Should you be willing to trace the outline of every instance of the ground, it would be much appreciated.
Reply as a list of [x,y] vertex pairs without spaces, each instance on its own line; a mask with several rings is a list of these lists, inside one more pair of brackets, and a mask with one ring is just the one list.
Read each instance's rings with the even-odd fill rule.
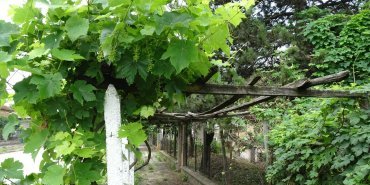
[[[165,158],[161,156],[161,154],[157,152],[153,152],[151,160],[149,164],[140,170],[136,174],[136,181],[135,185],[192,185],[187,182],[187,176],[177,172],[175,166],[172,166],[165,162]],[[38,165],[41,160],[41,155],[37,155],[36,160],[33,160],[30,154],[23,153],[23,145],[18,142],[0,142],[0,163],[8,158],[13,158],[16,160],[18,160],[24,164],[24,172],[26,175],[35,172],[39,172]]]
[[137,179],[136,184],[139,185],[192,185],[188,182],[188,178],[186,175],[176,171],[176,167],[172,165],[172,167],[167,161],[166,163],[166,158],[162,156],[159,152],[152,152],[152,157],[150,163],[142,169],[138,171],[136,178]]

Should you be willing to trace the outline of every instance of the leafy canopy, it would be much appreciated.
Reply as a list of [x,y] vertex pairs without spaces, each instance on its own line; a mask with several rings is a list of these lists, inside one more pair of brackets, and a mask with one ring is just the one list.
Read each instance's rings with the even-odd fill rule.
[[[25,145],[25,152],[30,153],[35,157],[42,146],[45,150],[40,168],[41,172],[24,178],[20,175],[10,177],[26,181],[30,180],[45,184],[78,184],[105,183],[105,141],[103,113],[104,93],[108,84],[112,83],[118,86],[123,105],[122,116],[125,124],[121,127],[120,136],[128,138],[130,148],[134,150],[146,139],[145,129],[148,118],[154,115],[156,109],[170,106],[181,96],[181,88],[207,74],[212,65],[209,58],[220,52],[229,57],[231,40],[229,27],[238,25],[245,16],[243,11],[254,3],[253,1],[243,0],[211,8],[209,0],[194,0],[184,1],[181,5],[168,0],[149,1],[139,0],[124,1],[118,0],[95,0],[87,1],[71,0],[28,0],[23,6],[13,7],[10,13],[13,18],[11,23],[0,21],[0,101],[2,105],[9,97],[6,90],[6,79],[10,72],[17,69],[30,72],[31,76],[14,85],[15,94],[13,98],[18,111],[31,117],[31,126],[22,132]],[[7,136],[15,124],[11,123],[2,135]],[[41,4],[48,9],[42,11],[37,7]]]

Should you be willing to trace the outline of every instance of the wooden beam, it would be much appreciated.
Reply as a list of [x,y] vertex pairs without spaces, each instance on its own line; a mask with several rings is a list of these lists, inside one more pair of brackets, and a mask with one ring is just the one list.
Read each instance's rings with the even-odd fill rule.
[[190,93],[203,94],[208,94],[231,95],[244,95],[267,96],[277,96],[300,97],[309,97],[332,98],[337,97],[344,98],[358,98],[367,96],[365,93],[354,93],[347,91],[320,90],[302,90],[294,88],[278,87],[268,87],[246,86],[219,85],[213,84],[206,84],[201,86],[195,85],[191,86],[186,89],[186,92]]
[[[245,97],[245,95],[234,95],[229,99],[223,102],[209,110],[201,113],[201,114],[205,114],[214,112],[222,109],[232,104],[241,98]],[[260,76],[254,76],[247,81],[246,85],[252,86],[258,82],[261,78]]]
[[[301,89],[312,87],[312,86],[325,84],[342,81],[344,79],[348,77],[349,73],[349,71],[344,71],[338,73],[318,78],[312,79],[305,79],[299,80],[285,85],[282,87],[287,87]],[[255,98],[248,102],[239,105],[224,109],[214,112],[216,114],[224,114],[228,112],[240,110],[245,110],[252,106],[253,106],[260,103],[268,101],[275,98],[277,96],[261,96],[256,98]]]

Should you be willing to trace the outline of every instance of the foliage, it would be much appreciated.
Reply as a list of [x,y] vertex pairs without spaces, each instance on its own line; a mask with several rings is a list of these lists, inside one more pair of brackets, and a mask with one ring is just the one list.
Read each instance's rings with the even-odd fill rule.
[[338,72],[338,71],[349,70],[351,71],[352,81],[359,84],[365,83],[370,73],[370,67],[368,62],[370,59],[368,53],[370,52],[369,48],[370,38],[369,30],[370,26],[370,10],[365,9],[357,14],[350,17],[346,15],[337,14],[333,15],[329,15],[311,23],[305,28],[304,33],[305,36],[314,47],[314,59],[317,62],[312,64],[321,70],[315,74],[320,75]]
[[370,141],[369,134],[370,130],[369,123],[369,110],[360,109],[355,100],[341,100],[337,99],[327,100],[309,100],[295,100],[296,107],[290,109],[284,114],[282,123],[276,126],[274,130],[270,133],[271,143],[274,151],[275,160],[268,170],[267,178],[274,183],[279,184],[293,183],[298,184],[344,184],[349,185],[368,184],[370,175],[369,156],[369,150]]
[[[13,99],[18,110],[24,110],[31,118],[31,126],[22,133],[25,144],[25,151],[35,158],[41,147],[45,149],[40,167],[40,173],[21,178],[21,181],[48,184],[79,184],[104,183],[105,175],[105,140],[103,114],[103,103],[104,91],[109,83],[116,85],[122,98],[122,115],[124,122],[120,135],[129,139],[130,148],[134,149],[146,139],[145,130],[148,118],[153,115],[156,109],[169,107],[182,99],[181,90],[187,85],[206,75],[212,66],[210,59],[216,52],[228,57],[230,53],[229,44],[232,44],[229,27],[238,25],[245,16],[241,11],[252,5],[253,1],[244,0],[210,8],[209,1],[199,0],[172,2],[167,0],[151,1],[89,0],[86,5],[83,1],[63,0],[28,0],[23,6],[13,7],[10,13],[13,18],[13,23],[0,22],[0,104],[9,97],[5,89],[6,79],[11,71],[17,69],[30,72],[31,76],[14,85],[15,92]],[[47,9],[42,11],[37,7],[42,3]]]
[[11,114],[7,117],[9,118],[5,121],[7,122],[6,124],[1,131],[3,139],[6,140],[8,140],[9,134],[15,132],[16,128],[19,124],[18,116],[14,114]]
[[18,179],[23,178],[23,164],[10,158],[3,161],[0,166],[0,181],[2,181],[5,179]]

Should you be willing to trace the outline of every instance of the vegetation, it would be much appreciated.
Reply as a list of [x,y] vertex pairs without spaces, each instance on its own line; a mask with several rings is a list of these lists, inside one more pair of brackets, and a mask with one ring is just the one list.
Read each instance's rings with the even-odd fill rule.
[[[150,1],[90,0],[86,2],[78,0],[28,0],[23,6],[11,8],[12,23],[0,21],[0,106],[8,99],[14,99],[14,108],[19,116],[31,116],[31,127],[21,132],[25,144],[24,151],[35,157],[42,147],[45,149],[40,167],[41,172],[24,176],[21,163],[9,159],[0,164],[0,182],[6,179],[18,179],[25,184],[103,184],[106,179],[104,118],[103,113],[104,92],[110,83],[118,87],[122,102],[123,125],[118,134],[129,139],[127,147],[139,157],[138,146],[147,139],[147,135],[156,130],[154,114],[166,110],[180,112],[201,112],[208,110],[227,98],[226,96],[190,95],[183,93],[186,86],[195,83],[202,84],[208,82],[220,84],[242,85],[253,74],[262,76],[259,85],[280,86],[302,78],[318,77],[346,70],[350,71],[350,77],[344,82],[317,88],[370,92],[370,3],[360,0],[333,0],[327,1],[257,0],[253,9],[253,1],[203,0],[171,1],[167,0]],[[370,184],[370,126],[368,100],[345,99],[279,98],[251,108],[252,117],[229,118],[203,121],[205,139],[201,170],[207,174],[212,150],[220,154],[217,175],[218,180],[226,184],[245,182],[242,175],[251,169],[259,173],[251,179],[251,183],[292,184],[330,185],[334,184],[357,185]],[[265,155],[266,179],[261,179],[260,168],[244,168],[230,160],[226,163],[226,152],[241,151],[251,147],[257,148],[273,155]],[[31,76],[14,85],[15,95],[9,95],[6,91],[6,78],[16,69],[30,72]],[[1,133],[6,139],[18,124],[13,114]],[[263,134],[262,123],[269,124],[270,130],[268,148],[263,148],[268,136]],[[222,131],[221,144],[213,141],[215,124]],[[236,169],[243,174],[236,174],[232,180],[218,173],[233,174]],[[250,101],[249,97],[242,97],[236,104]],[[225,142],[235,142],[234,147],[225,148]],[[42,11],[38,5],[43,5],[48,8]],[[171,127],[171,132],[176,133],[176,127]]]
[[[86,1],[58,0],[28,0],[23,6],[11,8],[12,23],[0,21],[1,32],[0,49],[0,90],[1,104],[9,97],[5,89],[6,79],[11,71],[18,69],[32,73],[29,77],[14,85],[14,108],[20,116],[30,115],[32,121],[31,126],[22,133],[25,144],[24,151],[35,157],[42,147],[45,149],[40,167],[40,173],[23,176],[21,166],[16,162],[9,160],[1,168],[17,176],[1,173],[0,180],[11,178],[19,179],[23,183],[31,182],[54,185],[61,184],[99,184],[105,182],[105,139],[103,115],[104,92],[109,84],[114,84],[122,97],[123,117],[123,126],[119,134],[129,140],[127,147],[134,151],[146,138],[145,127],[149,117],[153,115],[158,108],[170,108],[185,97],[181,92],[184,87],[207,75],[211,67],[217,65],[216,61],[210,59],[218,51],[227,56],[232,55],[229,45],[232,41],[229,28],[237,26],[246,15],[242,12],[254,3],[246,0],[211,8],[208,1],[181,1],[172,2],[167,0],[153,1],[134,0],[130,1],[112,0],[90,0]],[[40,10],[39,4],[46,6],[48,10]]]

